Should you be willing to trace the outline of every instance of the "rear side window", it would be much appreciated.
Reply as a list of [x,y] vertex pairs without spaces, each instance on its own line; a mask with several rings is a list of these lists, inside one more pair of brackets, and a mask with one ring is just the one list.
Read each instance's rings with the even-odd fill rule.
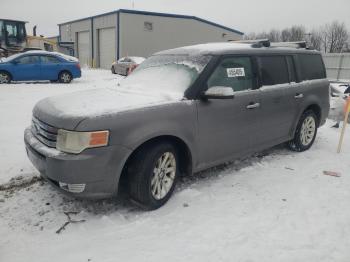
[[231,87],[235,91],[241,91],[248,90],[256,88],[256,78],[253,72],[251,58],[249,57],[230,57],[222,60],[210,77],[207,82],[208,88],[215,86],[220,86]]
[[322,79],[326,78],[326,76],[325,72],[321,55],[304,54],[300,54],[298,55],[300,67],[301,77],[302,80],[307,80]]
[[266,86],[287,83],[289,83],[289,77],[286,59],[284,56],[263,56],[258,58],[260,70],[261,72],[261,82],[262,86]]
[[60,60],[58,58],[51,56],[41,56],[41,59],[42,63],[60,63]]

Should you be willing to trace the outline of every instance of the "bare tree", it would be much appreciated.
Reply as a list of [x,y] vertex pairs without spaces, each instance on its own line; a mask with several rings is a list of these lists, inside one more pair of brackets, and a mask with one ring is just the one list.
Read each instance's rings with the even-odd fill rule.
[[291,33],[289,29],[287,28],[285,29],[283,29],[281,33],[281,38],[282,42],[286,42],[291,41]]
[[306,30],[304,26],[300,25],[295,25],[297,26],[293,26],[290,28],[291,38],[289,41],[301,41],[305,39]]
[[334,53],[338,53],[342,52],[345,47],[349,37],[349,34],[346,27],[344,23],[341,23],[337,21],[335,21],[330,24],[325,25],[324,36],[324,42],[323,40],[324,48],[325,52]]
[[272,42],[280,42],[281,40],[281,31],[274,29],[273,29],[268,33],[268,37],[267,38]]
[[310,41],[311,47],[319,51],[321,51],[323,45],[323,41],[324,37],[323,38],[324,32],[320,29],[315,29],[311,31]]
[[287,42],[300,41],[307,40],[312,47],[318,50],[325,52],[350,52],[350,33],[347,29],[344,23],[341,23],[337,21],[332,22],[332,23],[313,29],[310,33],[306,34],[306,28],[302,25],[295,25],[291,27],[280,30],[273,29],[268,32],[255,33],[251,33],[245,36],[244,39],[263,39],[267,38],[272,42],[280,42],[278,41]]

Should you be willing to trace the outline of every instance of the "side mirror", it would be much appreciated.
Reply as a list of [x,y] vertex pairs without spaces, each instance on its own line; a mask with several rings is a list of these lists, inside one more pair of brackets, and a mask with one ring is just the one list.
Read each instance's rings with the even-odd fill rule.
[[231,87],[219,86],[213,86],[215,87],[211,87],[206,91],[204,92],[203,97],[203,98],[210,99],[233,99],[234,97],[234,92],[232,88]]

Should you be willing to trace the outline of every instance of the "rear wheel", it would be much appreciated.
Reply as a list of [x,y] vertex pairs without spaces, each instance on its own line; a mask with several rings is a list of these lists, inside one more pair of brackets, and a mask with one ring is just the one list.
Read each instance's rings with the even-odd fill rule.
[[292,140],[288,142],[288,146],[291,150],[299,152],[301,152],[309,149],[312,145],[313,144],[317,134],[318,120],[318,119],[315,113],[311,110],[306,110],[302,115],[299,120],[293,140]]
[[6,84],[11,82],[11,75],[10,77],[9,73],[5,72],[0,72],[0,84]]
[[68,72],[66,71],[61,72],[59,75],[59,79],[57,80],[61,83],[70,83],[72,80],[73,79],[71,74]]
[[177,180],[179,172],[178,159],[177,151],[172,144],[164,142],[151,145],[145,147],[136,153],[128,168],[128,175],[129,191],[130,197],[145,209],[152,210],[159,208],[167,202],[174,190]]

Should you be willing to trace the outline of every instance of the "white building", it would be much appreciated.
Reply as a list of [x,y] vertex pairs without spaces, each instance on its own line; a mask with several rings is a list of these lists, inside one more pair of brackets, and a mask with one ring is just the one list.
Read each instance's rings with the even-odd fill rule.
[[113,61],[127,55],[147,57],[156,52],[167,49],[188,45],[211,42],[221,42],[231,40],[240,40],[244,33],[194,16],[179,15],[129,10],[120,9],[116,11],[95,16],[81,19],[59,24],[60,42],[69,43],[71,42],[74,47],[74,54],[79,58],[82,65],[86,64],[104,68],[110,68]]

